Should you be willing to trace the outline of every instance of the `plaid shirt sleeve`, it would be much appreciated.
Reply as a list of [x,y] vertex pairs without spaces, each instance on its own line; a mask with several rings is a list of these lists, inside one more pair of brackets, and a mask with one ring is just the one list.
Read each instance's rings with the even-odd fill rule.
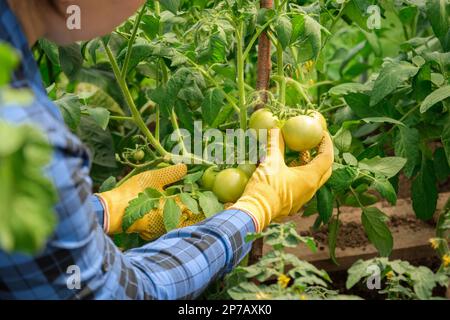
[[173,231],[156,241],[124,253],[119,250],[102,230],[103,211],[100,203],[92,195],[92,182],[89,176],[90,161],[88,152],[78,139],[65,126],[57,108],[47,97],[34,60],[20,26],[4,0],[0,0],[0,39],[14,46],[22,56],[22,64],[13,77],[12,86],[31,89],[36,99],[28,106],[0,105],[0,119],[16,124],[29,123],[40,127],[53,147],[53,159],[45,172],[58,191],[59,201],[55,208],[59,223],[43,251],[34,256],[0,251],[0,299],[194,299],[213,281],[234,267],[250,251],[250,244],[243,239],[247,233],[256,231],[250,215],[237,211],[225,211],[197,225]]

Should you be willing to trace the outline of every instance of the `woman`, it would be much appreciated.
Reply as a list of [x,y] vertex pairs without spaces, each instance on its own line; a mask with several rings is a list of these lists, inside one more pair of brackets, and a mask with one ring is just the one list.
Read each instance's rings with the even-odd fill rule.
[[[58,191],[59,201],[55,208],[59,223],[44,251],[33,257],[17,253],[11,254],[0,251],[0,299],[191,299],[196,297],[214,280],[233,268],[249,252],[251,244],[244,241],[245,234],[260,231],[274,219],[296,212],[330,176],[333,159],[333,150],[329,134],[325,135],[319,154],[309,165],[296,168],[287,168],[284,163],[284,141],[276,129],[271,134],[269,155],[253,176],[243,196],[232,208],[196,225],[173,231],[145,246],[122,253],[113,243],[106,233],[119,233],[124,210],[128,202],[148,187],[161,188],[182,178],[186,173],[186,167],[182,165],[146,172],[127,181],[120,188],[104,194],[92,195],[92,184],[89,174],[90,159],[84,146],[65,126],[57,108],[48,98],[30,49],[38,39],[43,37],[61,44],[90,39],[110,32],[143,4],[144,0],[0,0],[0,40],[10,43],[21,53],[22,63],[13,77],[11,86],[29,88],[34,94],[34,102],[28,106],[6,105],[0,106],[0,119],[16,124],[32,123],[44,131],[53,149],[53,160],[45,172]],[[145,237],[163,222],[158,210],[152,210],[133,226],[133,230]],[[69,30],[66,26],[66,10],[69,5],[79,5],[81,12],[81,30]],[[80,274],[79,284],[73,276],[68,270],[78,270]]]

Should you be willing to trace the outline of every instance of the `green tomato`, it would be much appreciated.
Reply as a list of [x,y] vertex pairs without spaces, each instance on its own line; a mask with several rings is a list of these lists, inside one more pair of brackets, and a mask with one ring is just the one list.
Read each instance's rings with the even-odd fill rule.
[[205,190],[212,190],[213,188],[216,177],[217,176],[219,172],[217,168],[218,167],[213,166],[211,167],[210,167],[206,170],[205,171],[201,179],[201,184]]
[[328,130],[327,122],[324,116],[319,112],[315,110],[308,110],[307,113],[307,115],[316,119],[319,121],[324,131]]
[[256,170],[257,166],[254,164],[249,163],[239,164],[238,169],[239,169],[246,173],[247,177],[250,178]]
[[142,150],[137,150],[133,155],[134,160],[137,161],[142,161],[145,157],[145,152]]
[[245,172],[240,169],[230,168],[231,169],[226,169],[220,172],[216,177],[213,188],[214,193],[222,203],[236,202],[242,195],[248,182],[248,178]]
[[262,129],[268,129],[266,130],[272,129],[277,127],[277,118],[273,115],[271,111],[267,109],[260,109],[253,113],[250,118],[249,123],[249,128],[257,130]]
[[300,115],[287,120],[282,129],[282,131],[286,144],[291,150],[300,152],[301,151],[306,151],[315,148],[322,140],[324,131],[320,122],[317,118],[312,117],[304,115]]

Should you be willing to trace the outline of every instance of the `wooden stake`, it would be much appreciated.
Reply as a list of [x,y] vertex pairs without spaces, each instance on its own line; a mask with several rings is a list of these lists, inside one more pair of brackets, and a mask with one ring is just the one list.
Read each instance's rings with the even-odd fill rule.
[[[271,43],[266,32],[263,32],[260,36],[258,44],[258,50],[257,73],[257,79],[256,88],[260,93],[261,104],[257,105],[255,109],[260,109],[264,107],[268,99],[267,91],[269,90],[269,84],[272,65],[271,64]],[[273,0],[261,0],[260,5],[261,8],[266,8],[270,9],[273,8]]]
[[[265,31],[260,36],[258,44],[257,78],[256,88],[260,93],[260,98],[262,102],[256,106],[256,109],[260,109],[264,107],[268,99],[268,94],[270,77],[272,65],[271,64],[271,43]],[[262,257],[263,253],[263,238],[256,240],[253,244],[252,249],[250,253],[249,260],[249,265],[255,264]],[[260,0],[260,7],[269,9],[273,8],[273,0]]]

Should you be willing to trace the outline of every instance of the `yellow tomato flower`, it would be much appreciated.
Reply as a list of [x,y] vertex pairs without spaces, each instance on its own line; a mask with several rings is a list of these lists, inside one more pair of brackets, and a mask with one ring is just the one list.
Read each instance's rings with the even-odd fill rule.
[[312,79],[310,79],[309,81],[308,79],[308,84],[309,86],[313,86],[315,83],[316,82]]
[[305,67],[308,73],[309,72],[312,70],[312,69],[314,65],[314,61],[312,60],[310,60],[305,63]]
[[288,285],[291,279],[290,277],[284,274],[281,274],[278,278],[278,283],[282,288],[286,288]]
[[449,267],[450,265],[450,256],[449,254],[445,254],[442,258],[443,263],[444,267]]
[[429,241],[431,245],[431,246],[434,250],[438,249],[439,245],[439,239],[435,238],[431,238],[430,240],[429,238]]
[[386,275],[387,279],[389,279],[389,280],[393,278],[395,275],[393,271],[389,271]]
[[307,300],[307,296],[305,294],[301,294],[300,296],[300,300]]

